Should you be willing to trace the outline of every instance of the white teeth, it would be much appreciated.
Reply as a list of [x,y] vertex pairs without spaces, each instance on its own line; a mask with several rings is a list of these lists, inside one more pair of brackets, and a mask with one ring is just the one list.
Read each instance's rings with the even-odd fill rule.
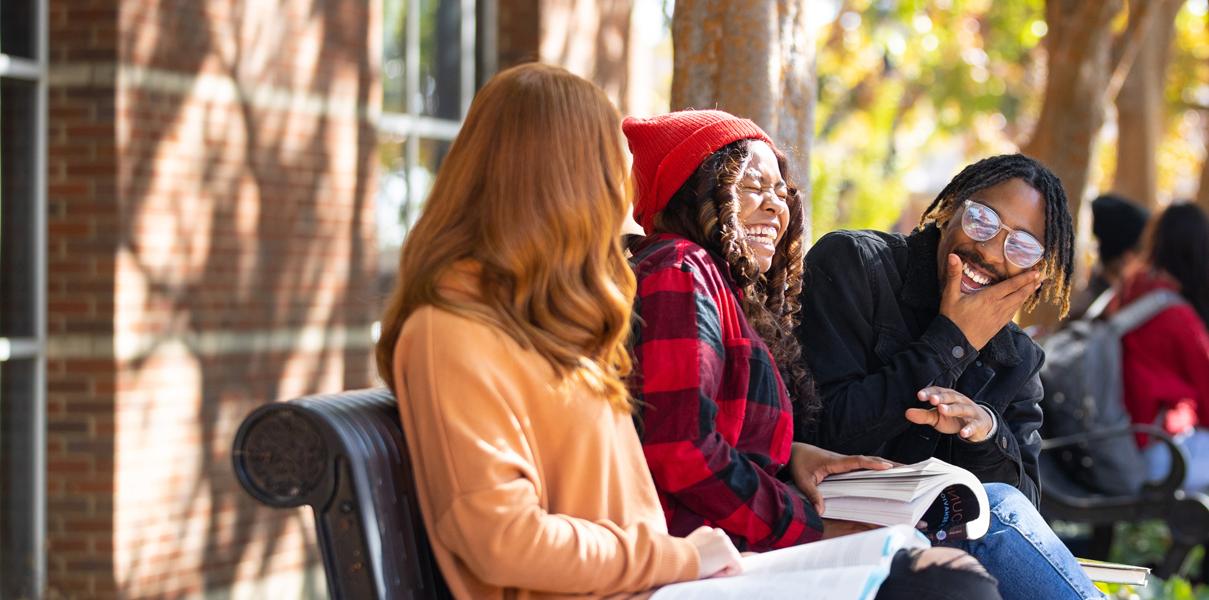
[[747,230],[748,237],[765,239],[772,241],[776,239],[777,231],[776,227],[766,226],[754,226]]
[[988,284],[991,280],[989,278],[975,272],[967,265],[963,265],[963,273],[980,286]]

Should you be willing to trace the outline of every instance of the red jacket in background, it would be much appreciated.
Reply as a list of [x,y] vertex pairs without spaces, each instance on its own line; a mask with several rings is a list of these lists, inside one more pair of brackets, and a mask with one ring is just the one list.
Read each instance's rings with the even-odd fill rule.
[[[1183,304],[1167,308],[1149,321],[1122,338],[1124,401],[1134,423],[1153,424],[1163,408],[1169,409],[1173,412],[1163,424],[1169,433],[1178,433],[1190,425],[1209,425],[1209,334],[1199,316],[1190,305]],[[1164,273],[1142,272],[1125,282],[1109,309],[1110,314],[1153,290],[1166,288],[1178,292],[1180,285]],[[1144,437],[1139,437],[1139,443],[1144,444]]]

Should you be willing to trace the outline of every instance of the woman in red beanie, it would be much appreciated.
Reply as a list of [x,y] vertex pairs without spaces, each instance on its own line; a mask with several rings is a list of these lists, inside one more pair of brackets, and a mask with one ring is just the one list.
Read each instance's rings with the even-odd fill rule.
[[[631,248],[639,289],[634,311],[642,318],[632,341],[635,367],[630,388],[640,407],[644,447],[673,534],[683,534],[711,521],[727,530],[742,549],[761,551],[813,541],[824,535],[815,483],[827,474],[863,468],[884,469],[891,465],[876,458],[842,456],[793,441],[794,419],[789,389],[799,398],[815,398],[793,331],[802,283],[804,215],[796,189],[783,177],[787,163],[756,124],[720,111],[683,111],[643,120],[627,118],[622,125],[634,157],[635,217],[649,235]],[[786,464],[806,499],[778,477]],[[726,523],[708,516],[730,515]]]
[[[795,422],[786,381],[800,398],[815,398],[793,331],[802,283],[804,216],[798,192],[786,178],[786,161],[758,125],[720,111],[683,111],[648,119],[626,119],[622,125],[634,157],[635,217],[648,235],[630,248],[638,285],[633,342],[634,369],[628,383],[635,400],[643,446],[672,535],[683,535],[705,525],[723,528],[741,550],[764,551],[871,528],[867,525],[820,519],[822,500],[815,485],[827,475],[864,468],[884,470],[892,464],[877,458],[841,455],[792,441]],[[877,598],[911,597],[922,592],[958,592],[962,598],[999,598],[994,583],[969,556],[949,548],[925,551],[949,553],[945,568],[913,570],[909,555],[898,558]]]

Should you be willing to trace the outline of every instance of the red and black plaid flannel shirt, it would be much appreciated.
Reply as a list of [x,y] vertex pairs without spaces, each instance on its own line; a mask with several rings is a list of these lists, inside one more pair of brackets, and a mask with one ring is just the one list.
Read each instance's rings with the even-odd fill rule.
[[629,388],[641,407],[640,426],[644,451],[672,534],[684,536],[703,524],[726,530],[740,549],[760,551],[800,544],[820,538],[822,526],[815,509],[789,484],[776,478],[789,459],[793,433],[792,404],[767,346],[745,319],[724,263],[696,244],[677,236],[659,234],[638,242],[632,260],[638,283],[633,351],[635,365]]

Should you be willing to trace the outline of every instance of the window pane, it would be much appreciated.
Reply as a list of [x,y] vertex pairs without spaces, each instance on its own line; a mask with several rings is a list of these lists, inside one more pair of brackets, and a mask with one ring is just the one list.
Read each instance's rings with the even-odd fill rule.
[[378,254],[378,291],[384,296],[390,292],[398,265],[399,251],[406,231],[418,214],[409,201],[406,167],[406,140],[398,138],[388,139],[381,135],[378,147],[379,169],[379,179],[375,197]]
[[383,140],[379,145],[380,178],[376,197],[379,268],[378,290],[382,294],[389,293],[397,270],[399,254],[404,238],[421,213],[439,166],[449,149],[450,142],[428,139],[418,139],[417,163],[409,170],[407,166],[407,145],[404,140]]
[[421,22],[419,92],[422,104],[422,114],[452,120],[461,120],[460,100],[461,20],[460,0],[421,0]]
[[33,309],[35,254],[33,229],[35,204],[34,175],[36,87],[32,82],[6,79],[0,79],[0,337],[36,337]]
[[429,193],[435,180],[438,170],[450,148],[451,142],[447,141],[431,139],[420,139],[418,146],[417,167],[412,171],[415,179],[417,197],[421,208]]
[[36,561],[38,550],[35,546],[34,504],[37,498],[34,487],[36,481],[34,457],[39,450],[36,446],[34,404],[37,400],[34,392],[36,363],[31,359],[0,362],[0,598],[32,598],[37,584]]
[[405,89],[406,73],[405,44],[406,30],[406,8],[409,0],[383,0],[383,54],[382,71],[383,93],[383,110],[387,112],[404,112],[406,108],[406,93]]
[[37,58],[35,54],[37,25],[36,20],[36,0],[4,0],[0,5],[0,53],[26,58]]

